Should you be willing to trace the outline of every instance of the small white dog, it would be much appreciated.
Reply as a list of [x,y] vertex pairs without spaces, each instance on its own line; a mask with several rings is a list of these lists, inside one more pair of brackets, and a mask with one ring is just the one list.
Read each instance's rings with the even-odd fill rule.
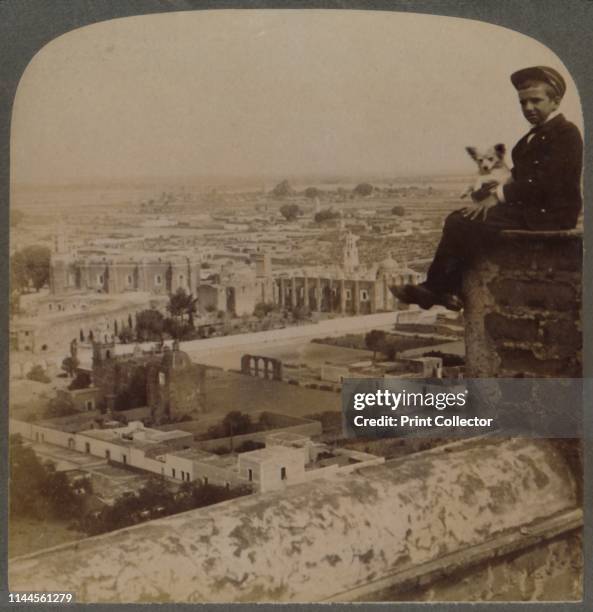
[[505,184],[511,180],[511,172],[504,160],[506,149],[504,144],[500,143],[482,152],[478,151],[475,147],[465,147],[468,153],[478,166],[479,173],[474,185],[470,186],[461,194],[460,198],[465,198],[473,192],[479,190],[487,183]]

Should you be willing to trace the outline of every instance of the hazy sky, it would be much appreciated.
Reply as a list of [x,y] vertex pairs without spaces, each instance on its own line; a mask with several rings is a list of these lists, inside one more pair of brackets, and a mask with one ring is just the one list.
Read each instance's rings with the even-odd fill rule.
[[543,45],[518,33],[475,21],[444,17],[382,12],[319,10],[246,10],[242,11],[202,11],[124,18],[81,28],[55,39],[35,56],[21,80],[15,102],[12,129],[12,181],[32,183],[58,183],[99,178],[184,177],[323,174],[360,176],[380,174],[400,175],[474,171],[464,146],[506,143],[510,148],[529,127],[523,119],[508,75],[517,68],[543,63],[561,69],[570,86],[561,109],[582,128],[580,107],[574,86],[560,60]]

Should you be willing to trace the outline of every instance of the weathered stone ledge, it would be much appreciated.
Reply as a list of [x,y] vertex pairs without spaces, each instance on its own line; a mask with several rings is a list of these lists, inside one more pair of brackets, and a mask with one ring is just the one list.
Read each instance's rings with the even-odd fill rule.
[[11,560],[9,575],[10,590],[74,591],[79,602],[313,602],[333,599],[343,593],[397,574],[401,576],[434,561],[473,548],[485,542],[578,508],[578,484],[563,454],[551,443],[543,440],[509,439],[470,440],[346,475],[297,486],[289,490],[246,497],[85,540]]
[[468,377],[511,377],[515,376],[564,377],[582,377],[581,279],[582,269],[582,231],[576,230],[535,232],[514,230],[502,232],[500,239],[479,257],[464,277],[464,290],[466,334],[466,373]]

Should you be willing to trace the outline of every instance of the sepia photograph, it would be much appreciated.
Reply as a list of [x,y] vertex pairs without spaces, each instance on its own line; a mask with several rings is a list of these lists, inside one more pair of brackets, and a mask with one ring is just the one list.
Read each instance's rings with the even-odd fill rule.
[[[11,603],[145,603],[581,602],[584,596],[582,431],[573,423],[583,409],[583,114],[578,86],[562,58],[536,38],[485,21],[411,12],[304,9],[214,10],[126,16],[71,29],[39,48],[19,79],[10,122],[8,342],[8,589]],[[484,407],[472,398],[490,393],[493,384],[499,394]]]

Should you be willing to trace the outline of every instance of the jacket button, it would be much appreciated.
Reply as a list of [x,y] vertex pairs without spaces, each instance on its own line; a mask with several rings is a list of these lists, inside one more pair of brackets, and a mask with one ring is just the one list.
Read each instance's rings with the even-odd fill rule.
[[540,163],[539,162],[538,160],[534,160],[533,162],[535,166],[536,165]]
[[541,211],[539,212],[546,213],[547,211],[547,209],[543,208],[539,210]]

